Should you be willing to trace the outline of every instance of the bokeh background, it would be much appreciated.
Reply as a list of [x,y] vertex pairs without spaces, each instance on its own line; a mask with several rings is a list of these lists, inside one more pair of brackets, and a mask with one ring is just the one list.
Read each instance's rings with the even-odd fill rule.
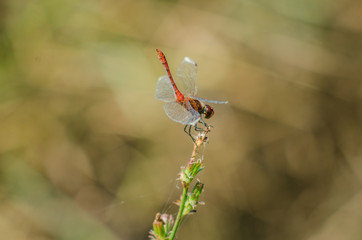
[[295,239],[321,240],[362,239],[362,195],[361,188],[362,166],[361,130],[362,106],[362,3],[356,0],[315,0],[301,1],[293,0],[161,1],[103,0],[40,0],[20,1],[4,0],[0,5],[0,238],[16,240],[83,240],[146,239],[156,212],[177,213],[173,203],[179,196],[181,187],[176,180],[180,167],[186,163],[191,153],[192,143],[183,130],[183,126],[168,119],[163,110],[163,103],[153,99],[157,78],[165,73],[154,48],[164,50],[174,74],[184,56],[189,56],[198,62],[199,97],[229,101],[228,105],[215,106],[216,115],[208,122],[214,126],[205,151],[206,168],[199,177],[206,184],[202,199],[206,204],[198,208],[197,214],[186,218],[178,234],[178,239],[254,239],[280,240]]

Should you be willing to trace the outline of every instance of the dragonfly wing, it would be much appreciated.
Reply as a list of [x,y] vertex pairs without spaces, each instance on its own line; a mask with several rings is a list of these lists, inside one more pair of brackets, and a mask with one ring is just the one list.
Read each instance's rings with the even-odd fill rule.
[[155,98],[161,100],[165,102],[172,102],[176,100],[176,97],[170,80],[168,76],[166,74],[165,76],[161,76],[158,80],[156,88]]
[[174,121],[178,122],[185,125],[195,125],[200,119],[200,114],[192,108],[189,102],[186,102],[186,107],[185,107],[180,104],[176,102],[169,102],[171,103],[167,103],[164,105],[164,109],[168,117]]
[[221,104],[227,104],[228,102],[229,101],[224,101],[210,100],[197,97],[191,97],[194,98],[202,102],[210,103]]
[[196,79],[197,69],[197,63],[193,60],[187,57],[185,57],[183,61],[181,63],[176,73],[177,76],[183,87],[183,93],[186,95],[196,95],[197,91]]

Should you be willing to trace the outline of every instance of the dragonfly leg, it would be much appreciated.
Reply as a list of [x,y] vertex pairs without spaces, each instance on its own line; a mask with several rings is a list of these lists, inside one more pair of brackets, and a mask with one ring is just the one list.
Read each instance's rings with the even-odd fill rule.
[[208,125],[204,122],[202,118],[200,118],[199,122],[200,122],[206,127],[208,127]]
[[[192,125],[185,125],[184,132],[186,133],[191,137],[192,141],[196,144],[195,140],[191,134],[191,129]],[[187,132],[187,128],[188,126],[188,130]]]
[[201,123],[207,128],[213,127],[213,126],[208,124],[204,122],[202,118],[200,118],[199,122]]
[[203,128],[201,128],[197,127],[197,122],[194,127],[196,129],[194,130],[200,132],[203,131]]
[[186,131],[187,127],[189,127],[189,125],[185,125],[184,132],[189,135],[189,133],[190,132]]

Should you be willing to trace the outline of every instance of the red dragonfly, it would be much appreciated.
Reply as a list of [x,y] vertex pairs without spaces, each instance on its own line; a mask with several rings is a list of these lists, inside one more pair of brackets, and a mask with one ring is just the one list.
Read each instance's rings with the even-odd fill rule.
[[[196,80],[197,66],[196,62],[186,56],[183,61],[182,61],[176,73],[177,76],[183,87],[183,93],[179,90],[174,81],[172,76],[165,56],[161,50],[156,49],[158,56],[168,75],[161,76],[158,80],[156,88],[155,98],[166,102],[164,109],[168,117],[174,121],[178,122],[185,125],[184,131],[195,141],[191,134],[191,127],[194,126],[196,131],[201,131],[201,129],[197,127],[197,123],[201,123],[206,127],[210,127],[203,121],[202,117],[208,119],[213,116],[214,110],[211,106],[203,103],[205,102],[209,103],[224,104],[229,103],[226,101],[221,101],[209,100],[197,97],[195,97],[197,90]],[[187,133],[187,127],[189,128]]]

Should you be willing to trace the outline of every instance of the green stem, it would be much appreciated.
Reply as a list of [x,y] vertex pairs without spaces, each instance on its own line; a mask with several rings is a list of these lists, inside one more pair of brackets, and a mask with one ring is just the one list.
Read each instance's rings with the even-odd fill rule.
[[170,235],[169,240],[173,240],[175,238],[176,234],[177,231],[182,219],[186,201],[187,199],[188,185],[186,188],[186,186],[183,188],[183,192],[179,209],[176,220]]

